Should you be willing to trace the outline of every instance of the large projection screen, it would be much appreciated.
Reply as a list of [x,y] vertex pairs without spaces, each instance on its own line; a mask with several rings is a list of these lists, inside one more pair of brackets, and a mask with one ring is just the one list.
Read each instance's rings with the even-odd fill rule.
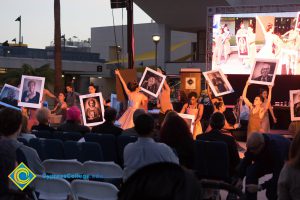
[[299,57],[300,43],[300,14],[297,12],[300,11],[300,4],[294,5],[266,6],[220,7],[208,8],[207,41],[207,70],[215,70],[220,69],[226,74],[249,74],[257,59],[262,60],[273,60],[279,63],[275,74],[282,75],[300,75],[300,61]]

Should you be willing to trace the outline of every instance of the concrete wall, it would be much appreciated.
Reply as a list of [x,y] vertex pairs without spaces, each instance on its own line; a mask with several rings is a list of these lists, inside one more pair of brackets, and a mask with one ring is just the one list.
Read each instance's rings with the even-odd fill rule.
[[[138,24],[134,25],[135,41],[135,55],[139,55],[143,54],[147,52],[154,52],[155,46],[152,40],[152,35],[157,34],[161,36],[160,42],[158,44],[158,65],[163,66],[165,65],[165,63],[185,56],[191,53],[191,43],[196,42],[197,38],[196,33],[188,33],[184,32],[172,31],[167,27],[165,25],[153,23],[149,23],[145,24]],[[95,53],[100,53],[101,57],[106,60],[109,60],[109,46],[115,46],[114,33],[114,27],[96,27],[91,29],[91,51]],[[127,58],[127,29],[124,25],[124,44],[122,44],[122,26],[116,26],[117,44],[122,47],[122,52],[124,57]],[[190,41],[189,43],[181,47],[174,51],[169,54],[169,50],[171,45],[177,44],[186,40]],[[155,59],[145,60],[136,61],[135,64],[138,67],[143,61],[144,66],[151,65],[155,65]],[[127,66],[126,60],[124,65]],[[120,58],[121,64],[123,60]]]

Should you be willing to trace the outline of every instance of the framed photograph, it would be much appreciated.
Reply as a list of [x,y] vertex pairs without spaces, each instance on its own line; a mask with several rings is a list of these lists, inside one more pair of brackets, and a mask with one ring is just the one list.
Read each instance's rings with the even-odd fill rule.
[[139,84],[139,85],[141,88],[141,90],[150,95],[156,98],[157,98],[160,92],[164,82],[166,78],[166,76],[158,72],[147,67],[144,72]]
[[44,77],[28,76],[23,75],[21,80],[19,96],[18,101],[19,99],[18,106],[33,108],[40,108],[43,95],[43,94],[45,79]]
[[282,49],[280,55],[279,62],[277,70],[277,74],[286,75],[292,75],[296,74],[296,70],[298,65],[298,51],[289,49]]
[[185,89],[188,90],[195,90],[196,88],[196,77],[185,77]]
[[82,113],[83,121],[85,126],[96,126],[105,122],[104,115],[104,109],[102,93],[93,93],[95,94],[91,94],[83,95],[79,96],[81,109]]
[[231,93],[235,92],[234,91],[232,87],[227,78],[221,70],[211,70],[213,71],[203,72],[204,77],[207,80],[210,87],[216,97],[225,95]]
[[263,85],[274,85],[274,83],[276,75],[278,63],[278,61],[273,59],[256,59],[256,63],[255,64],[252,68],[251,73],[249,78],[250,82],[251,83]]
[[290,109],[291,117],[291,121],[300,121],[300,90],[290,90]]
[[298,31],[300,31],[300,12],[298,12],[297,15],[297,17],[295,29]]
[[5,84],[1,91],[0,96],[0,105],[2,105],[6,107],[9,107],[19,110],[21,109],[18,107],[19,89],[19,88],[13,86],[8,84]]
[[179,116],[183,118],[186,122],[188,126],[190,129],[191,133],[193,133],[194,127],[195,116],[194,115],[186,114],[178,113]]
[[238,50],[238,54],[239,58],[249,58],[249,50],[248,39],[246,35],[239,35],[241,36],[237,36],[236,38]]

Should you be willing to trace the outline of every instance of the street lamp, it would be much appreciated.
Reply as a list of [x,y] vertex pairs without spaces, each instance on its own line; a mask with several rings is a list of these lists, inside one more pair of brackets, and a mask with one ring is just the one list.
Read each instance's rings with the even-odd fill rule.
[[153,34],[152,39],[155,44],[155,66],[157,66],[157,47],[160,40],[160,36],[158,35],[154,35]]

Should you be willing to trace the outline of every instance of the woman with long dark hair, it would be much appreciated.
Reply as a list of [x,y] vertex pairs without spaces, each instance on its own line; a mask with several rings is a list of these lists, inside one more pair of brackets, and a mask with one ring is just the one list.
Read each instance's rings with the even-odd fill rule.
[[176,112],[172,111],[171,111],[167,113],[167,114],[160,130],[160,140],[172,148],[176,150],[179,159],[179,163],[187,168],[191,168],[193,167],[194,159],[194,143],[193,139],[192,134],[187,124]]

